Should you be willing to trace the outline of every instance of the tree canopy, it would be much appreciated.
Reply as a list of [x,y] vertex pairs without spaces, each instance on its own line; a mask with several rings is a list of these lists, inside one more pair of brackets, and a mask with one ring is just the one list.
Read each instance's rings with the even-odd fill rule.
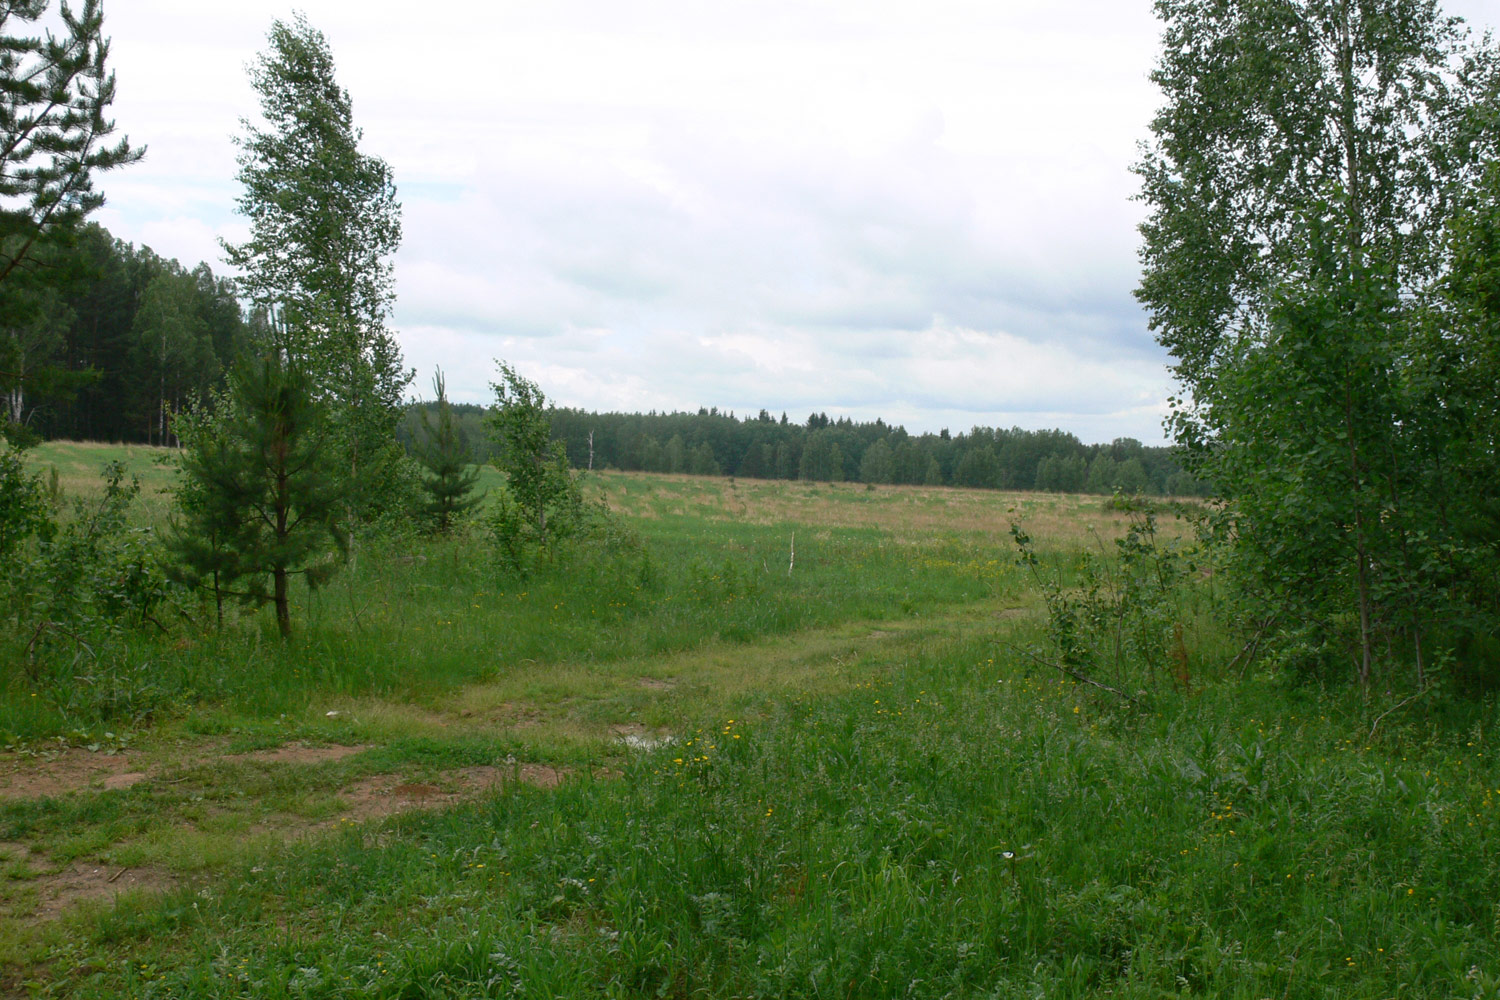
[[1195,470],[1216,485],[1226,503],[1220,525],[1256,619],[1274,623],[1283,651],[1308,666],[1352,660],[1359,678],[1368,683],[1379,650],[1400,649],[1423,672],[1424,637],[1459,643],[1491,596],[1456,610],[1455,536],[1443,505],[1478,503],[1479,482],[1457,483],[1441,456],[1455,442],[1473,433],[1448,419],[1458,385],[1431,365],[1435,296],[1444,275],[1456,275],[1453,236],[1457,207],[1471,202],[1496,140],[1481,125],[1496,120],[1496,54],[1427,0],[1158,0],[1165,33],[1155,79],[1166,97],[1139,169],[1151,214],[1142,228],[1144,273],[1138,293],[1186,391],[1173,412],[1173,427]]
[[267,47],[250,70],[251,82],[260,99],[262,123],[243,122],[239,178],[243,188],[237,207],[250,223],[250,237],[240,244],[223,243],[229,262],[244,271],[238,288],[251,302],[276,316],[277,347],[309,374],[317,393],[329,399],[352,478],[360,482],[350,496],[367,499],[385,492],[393,431],[412,372],[405,368],[397,339],[386,324],[394,302],[393,257],[401,238],[400,206],[389,167],[382,159],[360,152],[361,132],[354,126],[350,96],[336,82],[332,54],[325,37],[298,15],[292,22],[274,22]]
[[0,284],[10,277],[47,233],[75,225],[105,201],[94,185],[94,173],[139,161],[145,149],[132,149],[127,138],[110,143],[116,124],[106,116],[115,94],[115,79],[107,64],[109,42],[103,35],[102,0],[86,0],[76,12],[63,2],[58,10],[64,31],[59,34],[12,34],[13,27],[34,25],[48,9],[50,0],[0,0]]

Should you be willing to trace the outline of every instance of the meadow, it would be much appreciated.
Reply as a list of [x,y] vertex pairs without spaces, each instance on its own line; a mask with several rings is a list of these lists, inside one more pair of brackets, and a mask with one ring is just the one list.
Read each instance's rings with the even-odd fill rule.
[[[235,610],[221,629],[202,615],[132,636],[65,685],[7,670],[0,709],[0,992],[24,997],[1500,997],[1500,785],[1493,695],[1450,689],[1398,709],[1404,694],[1320,689],[1235,658],[1242,644],[1201,614],[1182,616],[1183,664],[1127,701],[1048,666],[1045,579],[1075,588],[1083,552],[1108,560],[1129,519],[1097,497],[602,473],[586,481],[633,541],[609,552],[583,547],[524,579],[501,571],[480,530],[446,541],[398,533],[371,543],[322,591],[299,594],[296,636],[283,644],[267,614]],[[123,458],[143,479],[138,528],[160,528],[171,474],[152,450],[49,443],[30,455],[67,496],[88,497],[104,459]],[[1033,536],[1040,576],[1017,564],[1013,520]],[[1190,575],[1195,601],[1222,584],[1207,571]],[[1167,542],[1189,545],[1189,535],[1164,512]]]

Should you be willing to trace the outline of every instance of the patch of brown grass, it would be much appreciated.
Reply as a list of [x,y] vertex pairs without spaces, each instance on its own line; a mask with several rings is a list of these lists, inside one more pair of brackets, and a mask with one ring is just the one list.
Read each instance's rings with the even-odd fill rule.
[[[989,543],[1009,547],[1009,525],[1018,520],[1041,547],[1075,547],[1122,538],[1128,526],[1129,516],[1108,506],[1107,498],[1091,495],[1053,494],[903,485],[830,484],[804,481],[728,480],[678,475],[615,472],[596,474],[596,481],[610,506],[633,517],[656,518],[664,513],[713,521],[820,528],[873,528],[889,533],[894,539],[914,542],[942,535],[981,536]],[[1173,518],[1163,517],[1158,528],[1169,537],[1181,530]]]

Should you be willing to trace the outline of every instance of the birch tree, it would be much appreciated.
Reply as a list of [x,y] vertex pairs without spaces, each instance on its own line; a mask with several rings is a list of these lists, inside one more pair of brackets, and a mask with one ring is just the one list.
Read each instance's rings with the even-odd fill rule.
[[400,208],[391,172],[384,160],[360,151],[361,131],[354,126],[350,94],[336,83],[332,54],[326,38],[299,15],[291,22],[274,22],[267,47],[250,70],[251,83],[260,98],[262,122],[243,122],[239,179],[244,188],[237,207],[250,223],[250,238],[241,244],[223,243],[229,262],[242,270],[241,289],[255,304],[278,316],[279,348],[312,378],[315,392],[332,404],[332,417],[342,439],[355,507],[364,508],[388,486],[384,477],[400,457],[394,436],[404,392],[412,378],[388,321],[394,301],[393,258],[401,238]]
[[1424,298],[1447,266],[1444,245],[1453,206],[1483,165],[1482,145],[1461,125],[1493,100],[1494,50],[1472,43],[1458,20],[1442,16],[1433,0],[1157,0],[1156,9],[1165,26],[1155,81],[1166,96],[1138,169],[1151,215],[1142,227],[1144,276],[1137,293],[1184,389],[1170,420],[1178,441],[1227,503],[1222,525],[1247,596],[1275,625],[1290,656],[1304,664],[1328,666],[1348,656],[1360,681],[1368,684],[1380,649],[1400,649],[1422,670],[1424,621],[1446,600],[1446,583],[1429,569],[1434,484],[1420,476],[1436,394],[1418,406],[1408,377],[1423,353]]

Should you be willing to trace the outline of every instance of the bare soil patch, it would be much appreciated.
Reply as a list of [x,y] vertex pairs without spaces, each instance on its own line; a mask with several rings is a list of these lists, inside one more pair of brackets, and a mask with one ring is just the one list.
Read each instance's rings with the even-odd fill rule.
[[125,788],[145,778],[131,755],[96,752],[75,747],[43,756],[4,755],[0,760],[0,800],[31,799],[56,796],[93,787],[104,788]]
[[[355,782],[340,793],[346,805],[336,819],[315,823],[285,822],[287,816],[252,828],[251,834],[273,831],[291,841],[346,823],[382,818],[411,810],[443,808],[516,782],[546,789],[554,788],[574,773],[571,769],[540,763],[470,766],[447,771],[417,782],[399,774],[376,775]],[[0,860],[22,866],[23,875],[0,883],[0,913],[10,909],[10,916],[43,921],[54,920],[73,905],[89,900],[110,901],[122,893],[135,890],[164,891],[185,883],[182,877],[155,866],[127,867],[77,860],[55,870],[47,855],[22,842],[0,842]],[[143,772],[120,771],[109,773],[71,751],[63,755],[67,769],[54,772],[23,774],[28,788],[47,787],[63,792],[76,790],[81,776],[102,785],[113,779],[117,788],[147,778]],[[295,746],[243,756],[280,762],[303,763],[325,761],[358,752],[362,747],[315,747]],[[593,773],[599,779],[619,778],[619,772],[601,769]],[[59,761],[44,761],[35,764],[57,765]]]
[[102,787],[107,790],[118,790],[128,788],[147,779],[147,773],[139,771],[133,771],[117,774],[112,774],[105,777],[102,782]]
[[315,764],[340,760],[369,749],[369,745],[354,745],[310,746],[299,742],[271,749],[236,755],[236,759],[250,760],[264,762],[300,764]]
[[572,773],[571,769],[537,763],[474,766],[443,772],[431,782],[411,782],[395,774],[378,775],[358,781],[340,794],[350,806],[337,822],[378,818],[414,809],[437,808],[454,804],[516,781],[541,788],[554,788]]
[[182,878],[155,866],[128,867],[96,864],[90,861],[76,860],[56,869],[44,853],[32,851],[28,845],[8,842],[0,845],[11,861],[23,864],[32,874],[7,880],[0,890],[0,896],[13,915],[43,921],[54,920],[73,905],[89,900],[112,901],[122,893],[137,891],[166,891],[183,883]]
[[[6,754],[0,757],[0,801],[55,797],[81,791],[123,790],[145,781],[154,775],[143,766],[143,757],[137,753],[114,753],[75,748],[38,755]],[[311,746],[304,744],[291,744],[281,747],[232,756],[238,760],[309,765],[339,760],[369,749],[366,745],[340,746]],[[192,760],[174,762],[179,766],[190,765]]]
[[166,891],[181,884],[181,878],[154,867],[128,868],[109,866],[97,867],[85,862],[76,862],[55,873],[41,875],[31,883],[38,887],[38,898],[34,918],[42,920],[54,920],[68,908],[87,900],[112,901],[126,891]]
[[517,730],[529,729],[542,725],[547,717],[534,706],[522,703],[505,702],[491,710],[487,716],[488,721],[498,725]]

